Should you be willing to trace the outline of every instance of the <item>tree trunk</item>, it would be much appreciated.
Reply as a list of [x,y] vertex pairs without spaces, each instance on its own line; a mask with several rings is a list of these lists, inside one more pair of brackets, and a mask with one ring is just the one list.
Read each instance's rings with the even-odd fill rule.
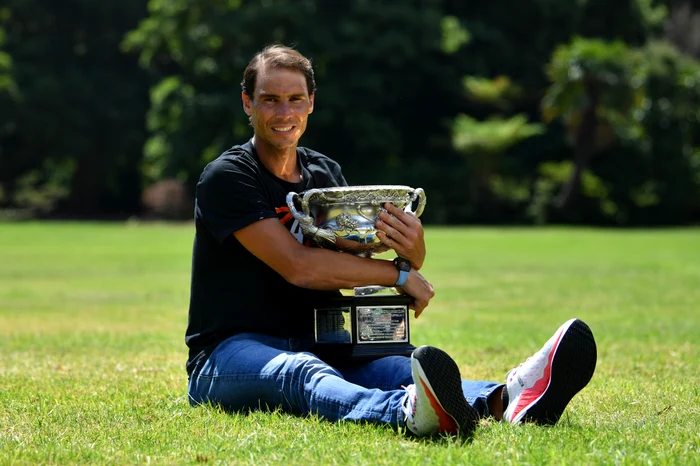
[[555,206],[559,209],[564,209],[570,206],[579,194],[582,174],[589,165],[592,158],[595,154],[597,145],[596,139],[598,124],[598,120],[596,112],[599,100],[599,92],[596,81],[591,80],[585,80],[584,87],[588,101],[583,113],[582,120],[576,135],[573,160],[573,169],[569,178],[559,193],[555,202]]

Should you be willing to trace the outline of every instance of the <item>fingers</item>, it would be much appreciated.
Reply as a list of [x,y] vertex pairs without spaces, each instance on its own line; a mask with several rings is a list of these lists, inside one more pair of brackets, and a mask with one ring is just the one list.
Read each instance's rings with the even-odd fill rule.
[[395,250],[399,245],[399,243],[391,238],[391,237],[387,235],[388,234],[383,231],[379,230],[377,232],[377,236],[379,237],[380,241],[390,248]]
[[376,222],[377,231],[377,235],[380,241],[395,251],[400,256],[409,260],[414,268],[419,269],[421,268],[426,255],[422,224],[418,218],[411,213],[407,213],[390,203],[385,204],[386,211],[380,212],[379,217]]
[[421,315],[423,311],[427,306],[428,302],[422,302],[414,301],[414,304],[410,305],[409,304],[409,308],[414,310],[414,317],[417,319]]
[[[400,255],[404,256],[401,254],[405,248],[403,246],[402,242],[399,241],[398,238],[405,239],[397,230],[393,229],[388,229],[386,224],[377,222],[377,227],[386,229],[389,232],[383,231],[378,229],[376,233],[380,241],[388,247],[396,251]],[[394,235],[393,237],[389,235]]]
[[391,214],[395,216],[402,217],[410,217],[416,219],[418,218],[411,212],[406,212],[405,210],[398,207],[389,201],[384,204],[385,211],[386,210]]
[[403,245],[403,241],[405,237],[401,232],[380,219],[378,219],[376,223],[377,231],[377,235],[382,243],[386,244],[389,248],[395,249]]
[[415,316],[417,319],[428,305],[430,300],[434,297],[435,292],[431,284],[421,274],[414,270],[409,271],[409,278],[404,288],[405,292],[414,298],[414,302],[408,306],[415,311]]
[[415,230],[421,223],[419,219],[412,213],[409,213],[397,207],[391,203],[385,203],[384,207],[387,209],[380,212],[378,221],[381,222],[389,228],[389,236],[392,236],[392,232],[399,232],[404,235],[410,234],[412,230]]
[[385,206],[388,210],[380,212],[376,225],[380,234],[380,240],[385,243],[385,239],[391,240],[392,244],[387,244],[391,247],[398,245],[409,247],[418,240],[422,230],[421,222],[412,214],[403,211],[390,203],[386,203]]
[[414,297],[414,299],[413,303],[409,305],[409,309],[413,309],[415,311],[414,314],[415,318],[418,318],[429,304],[429,299],[419,299]]

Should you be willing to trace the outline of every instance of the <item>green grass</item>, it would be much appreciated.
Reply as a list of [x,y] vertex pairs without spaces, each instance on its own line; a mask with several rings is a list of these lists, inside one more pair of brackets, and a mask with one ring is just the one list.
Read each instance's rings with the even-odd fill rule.
[[217,464],[546,464],[697,464],[700,460],[700,230],[622,231],[575,229],[518,229],[428,228],[429,255],[423,270],[438,292],[425,314],[412,323],[412,343],[438,345],[455,357],[465,378],[502,380],[505,372],[538,349],[560,323],[575,315],[587,321],[596,335],[599,353],[598,367],[590,385],[573,400],[559,424],[552,428],[484,421],[470,443],[449,439],[411,440],[387,427],[330,422],[281,414],[230,415],[211,408],[191,408],[186,400],[185,343],[192,229],[191,225],[32,223],[0,225],[0,464]]

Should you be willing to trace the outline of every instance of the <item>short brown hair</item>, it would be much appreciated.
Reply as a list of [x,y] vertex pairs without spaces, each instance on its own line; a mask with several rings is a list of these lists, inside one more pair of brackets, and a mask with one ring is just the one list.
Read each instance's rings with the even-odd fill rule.
[[309,94],[313,94],[316,90],[316,85],[312,65],[310,60],[297,51],[290,47],[275,44],[266,47],[252,58],[244,72],[241,84],[243,92],[252,99],[254,96],[256,81],[259,71],[267,67],[274,68],[286,68],[298,70],[302,72],[306,79]]

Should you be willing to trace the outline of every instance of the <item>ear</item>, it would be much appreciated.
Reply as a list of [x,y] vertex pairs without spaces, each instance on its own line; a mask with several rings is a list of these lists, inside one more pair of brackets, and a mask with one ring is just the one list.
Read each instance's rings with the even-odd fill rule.
[[253,103],[249,96],[244,92],[241,94],[243,106],[245,113],[249,116],[251,116],[253,111]]
[[309,97],[310,106],[309,109],[309,114],[313,113],[314,108],[315,94],[316,93],[312,93]]

